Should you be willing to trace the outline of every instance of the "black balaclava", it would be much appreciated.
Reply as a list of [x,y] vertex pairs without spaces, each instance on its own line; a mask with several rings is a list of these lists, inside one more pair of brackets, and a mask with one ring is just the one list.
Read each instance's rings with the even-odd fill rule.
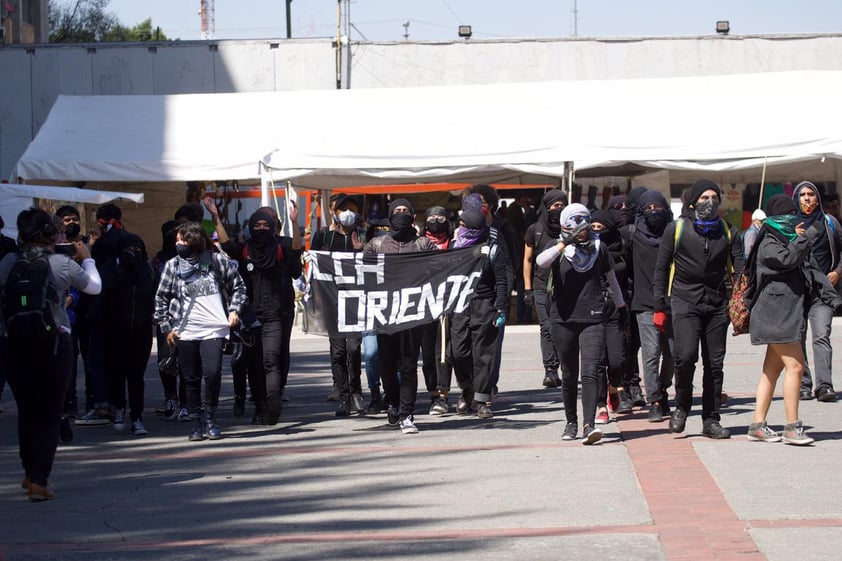
[[568,203],[568,198],[566,194],[559,189],[551,189],[546,192],[543,197],[537,213],[538,215],[538,222],[543,232],[555,238],[559,236],[561,227],[560,222],[560,217],[563,207],[555,210],[548,210],[555,203],[561,201],[565,207]]
[[[253,262],[255,267],[260,270],[267,269],[275,265],[277,261],[277,245],[276,232],[278,231],[277,222],[270,214],[262,211],[256,211],[249,219],[249,226],[250,238],[248,242],[248,254],[249,260]],[[254,229],[258,221],[266,221],[270,229]]]
[[[627,224],[632,220],[634,215],[629,206],[627,198],[625,195],[617,195],[610,198],[606,205],[606,210],[611,214],[614,221],[619,227],[625,226]],[[624,203],[626,204],[626,208],[614,208],[615,205],[620,205]]]
[[[400,242],[409,242],[417,236],[414,226],[414,220],[415,212],[413,207],[408,200],[401,198],[393,201],[389,206],[389,220],[391,228],[390,234],[392,238]],[[401,206],[406,206],[410,211],[410,213],[396,213],[395,209]]]

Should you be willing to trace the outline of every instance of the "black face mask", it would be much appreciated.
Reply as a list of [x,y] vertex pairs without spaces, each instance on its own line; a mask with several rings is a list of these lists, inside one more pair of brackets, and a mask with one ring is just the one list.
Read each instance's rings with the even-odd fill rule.
[[395,213],[389,218],[391,227],[392,228],[390,234],[396,240],[404,242],[409,241],[414,236],[415,232],[413,226],[414,222],[414,218],[411,214],[405,213]]
[[70,223],[64,226],[65,235],[68,240],[73,240],[79,237],[81,230],[81,225],[77,223]]
[[274,235],[272,231],[268,229],[254,229],[256,230],[251,230],[250,235],[251,241],[258,245],[268,244],[274,239]]
[[649,229],[654,233],[661,233],[664,229],[670,220],[670,213],[664,209],[650,209],[643,212],[644,221]]
[[192,257],[195,253],[193,249],[189,245],[185,244],[178,244],[175,246],[177,255],[182,258],[186,259]]
[[611,207],[613,208],[608,209],[609,214],[613,219],[618,228],[628,224],[630,216],[630,209],[626,208],[622,208],[618,209]]
[[139,251],[129,251],[125,250],[121,252],[120,260],[120,264],[126,268],[130,270],[134,270],[139,268],[143,261],[142,253]]
[[447,231],[447,224],[444,222],[432,221],[426,223],[426,231],[431,233],[436,234],[442,233]]
[[550,227],[554,228],[560,226],[560,216],[562,211],[561,207],[556,209],[548,210],[547,217],[547,222]]

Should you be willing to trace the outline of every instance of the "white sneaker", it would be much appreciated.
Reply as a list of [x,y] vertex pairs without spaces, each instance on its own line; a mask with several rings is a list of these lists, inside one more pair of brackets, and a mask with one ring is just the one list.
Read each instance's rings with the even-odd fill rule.
[[114,418],[112,425],[115,431],[120,431],[125,430],[126,426],[126,412],[125,408],[116,410]]
[[414,423],[414,419],[412,415],[410,415],[400,421],[400,427],[401,431],[405,434],[415,434],[420,431]]
[[190,416],[186,407],[182,407],[178,415],[178,421],[181,422],[187,422],[191,421],[191,420]]
[[141,420],[137,420],[132,422],[132,431],[135,436],[144,436],[149,434],[148,431],[144,426]]

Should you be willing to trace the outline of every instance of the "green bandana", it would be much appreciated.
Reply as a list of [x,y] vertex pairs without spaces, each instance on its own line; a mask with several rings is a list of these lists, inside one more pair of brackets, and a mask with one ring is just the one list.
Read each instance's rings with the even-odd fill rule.
[[794,241],[797,236],[795,228],[801,221],[797,215],[779,215],[775,216],[767,217],[764,223],[781,234],[783,236],[790,242]]

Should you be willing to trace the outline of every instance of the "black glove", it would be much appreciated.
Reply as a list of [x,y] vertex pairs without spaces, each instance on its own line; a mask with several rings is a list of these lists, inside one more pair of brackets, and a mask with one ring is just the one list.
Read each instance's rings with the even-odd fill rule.
[[580,233],[590,228],[590,224],[584,220],[583,222],[579,224],[572,228],[564,227],[561,228],[561,240],[565,245],[569,245]]
[[527,306],[531,307],[534,303],[534,295],[532,289],[528,289],[524,291],[523,299],[523,303]]

